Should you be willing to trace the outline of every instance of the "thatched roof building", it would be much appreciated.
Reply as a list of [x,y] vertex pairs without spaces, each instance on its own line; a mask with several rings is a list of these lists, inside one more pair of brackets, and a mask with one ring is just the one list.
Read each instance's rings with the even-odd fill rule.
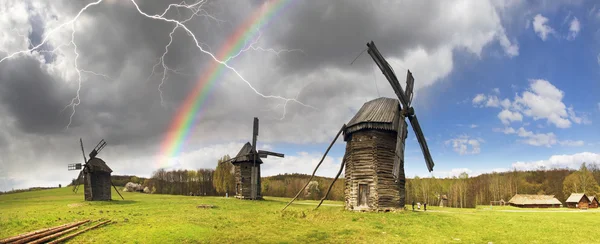
[[112,171],[102,159],[94,157],[89,160],[86,164],[86,166],[83,171],[84,175],[84,184],[85,200],[90,201],[106,201],[111,200],[111,175]]
[[[398,125],[405,122],[401,119],[398,99],[384,98],[378,98],[364,104],[358,112],[350,121],[344,131],[344,139],[347,143],[345,158],[346,165],[345,170],[345,206],[346,210],[373,211],[387,211],[402,208],[405,195],[400,186],[400,182],[395,181],[393,172]],[[405,178],[403,169],[398,177],[404,187]]]
[[572,208],[586,209],[588,208],[590,203],[590,199],[583,193],[572,193],[566,201],[567,207]]
[[[248,141],[241,149],[234,159],[230,162],[234,165],[234,175],[236,183],[236,198],[245,199],[262,199],[261,192],[260,170],[260,166],[263,162],[257,155],[256,160],[256,165],[254,165],[253,159],[252,155],[257,153],[252,149],[252,146]],[[256,184],[257,185],[253,185],[252,176],[257,177]],[[256,198],[252,198],[254,190],[256,193]],[[252,171],[256,171],[255,175]]]
[[598,199],[594,196],[590,196],[589,199],[590,203],[589,204],[589,208],[598,208],[599,204]]
[[556,208],[561,207],[562,203],[552,195],[533,195],[521,194],[517,194],[509,200],[509,204],[512,206],[524,208]]

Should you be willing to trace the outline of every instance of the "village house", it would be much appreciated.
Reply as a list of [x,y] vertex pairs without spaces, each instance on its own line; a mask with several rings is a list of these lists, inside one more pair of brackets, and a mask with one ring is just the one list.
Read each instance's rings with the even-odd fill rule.
[[552,195],[533,195],[521,194],[517,194],[511,198],[508,203],[512,206],[523,208],[558,208],[562,206],[562,203]]
[[567,207],[570,208],[588,209],[590,203],[590,199],[584,194],[586,193],[572,193],[566,201]]
[[589,208],[598,208],[599,204],[598,200],[595,196],[591,196],[589,197],[590,205],[589,203]]

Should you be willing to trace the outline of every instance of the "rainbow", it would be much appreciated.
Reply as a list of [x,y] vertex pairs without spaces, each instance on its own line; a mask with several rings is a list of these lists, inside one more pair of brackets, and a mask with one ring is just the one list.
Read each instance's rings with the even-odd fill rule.
[[[224,72],[225,66],[217,62],[213,62],[203,74],[199,78],[192,90],[188,94],[184,101],[178,109],[176,114],[169,126],[166,134],[161,144],[160,152],[159,167],[167,167],[169,160],[180,153],[185,142],[190,134],[191,130],[195,124],[196,120],[200,117],[203,106],[216,82]],[[288,5],[291,0],[267,0],[262,7],[258,9],[230,35],[222,47],[217,53],[216,58],[220,60],[225,60],[241,51],[244,47],[248,40],[256,35],[260,29],[265,27],[270,21]]]

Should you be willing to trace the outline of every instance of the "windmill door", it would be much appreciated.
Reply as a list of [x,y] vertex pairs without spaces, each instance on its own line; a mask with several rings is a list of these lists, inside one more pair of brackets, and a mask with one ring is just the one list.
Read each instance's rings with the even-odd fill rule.
[[368,184],[359,184],[359,189],[358,202],[358,206],[368,206],[368,202],[369,190]]

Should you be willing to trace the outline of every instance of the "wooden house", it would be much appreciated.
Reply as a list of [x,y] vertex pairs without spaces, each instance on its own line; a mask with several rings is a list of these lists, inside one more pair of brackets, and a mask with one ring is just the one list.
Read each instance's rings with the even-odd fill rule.
[[[236,198],[243,199],[253,199],[255,200],[262,199],[261,191],[260,172],[260,166],[263,162],[260,157],[256,157],[256,166],[253,162],[252,155],[257,153],[252,151],[252,146],[248,141],[242,148],[237,155],[231,162],[234,166],[234,175],[236,183]],[[252,180],[253,174],[256,179],[255,181]],[[252,174],[254,170],[256,173]]]
[[594,196],[590,196],[589,199],[589,208],[598,208],[599,204],[598,199]]
[[586,209],[589,207],[590,203],[590,199],[583,193],[572,193],[566,201],[567,207],[569,208],[573,208]]
[[552,195],[533,195],[521,194],[517,194],[511,198],[508,203],[512,206],[523,208],[558,208],[562,206],[562,203]]
[[94,157],[89,160],[86,164],[86,166],[83,171],[84,183],[84,192],[86,201],[106,201],[111,200],[111,175],[112,171],[102,159]]
[[[404,208],[400,203],[401,193],[399,183],[395,181],[393,173],[398,124],[405,123],[400,117],[399,103],[397,99],[385,98],[378,98],[364,104],[363,106],[347,125],[344,131],[344,139],[347,143],[346,148],[345,161],[346,165],[345,172],[345,206],[346,210],[369,211],[387,211]],[[406,129],[404,137],[406,139]],[[404,180],[404,174],[401,179]]]

